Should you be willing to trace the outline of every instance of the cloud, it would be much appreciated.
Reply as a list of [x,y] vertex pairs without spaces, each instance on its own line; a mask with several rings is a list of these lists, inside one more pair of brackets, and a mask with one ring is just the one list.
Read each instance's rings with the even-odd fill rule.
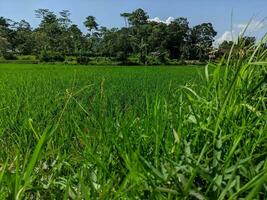
[[216,39],[215,40],[215,45],[219,45],[220,44],[224,41],[236,41],[240,33],[242,33],[247,27],[246,33],[254,33],[259,32],[265,29],[266,29],[267,25],[266,25],[265,21],[260,21],[252,20],[248,23],[235,24],[233,27],[233,31],[232,32],[228,30],[226,31],[220,36]]
[[220,44],[224,41],[232,41],[232,33],[229,31],[225,31],[220,37],[216,39],[216,41],[219,45]]
[[165,20],[162,20],[158,17],[154,17],[156,18],[148,19],[149,22],[151,22],[164,23],[168,25],[173,21],[174,21],[174,18],[173,17],[169,17]]
[[169,17],[166,21],[166,24],[170,24],[173,20],[174,22],[174,18],[173,17]]
[[154,17],[156,18],[148,19],[149,22],[154,22],[161,23],[162,22],[159,17]]
[[265,25],[264,21],[260,21],[252,20],[251,22],[242,24],[238,24],[237,23],[236,28],[241,30],[242,31],[246,29],[247,27],[247,31],[253,32],[257,32],[257,31],[261,30],[266,27],[266,23]]

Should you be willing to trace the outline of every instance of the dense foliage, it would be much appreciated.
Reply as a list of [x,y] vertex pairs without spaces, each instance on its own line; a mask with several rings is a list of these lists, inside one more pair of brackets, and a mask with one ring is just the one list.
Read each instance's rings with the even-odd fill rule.
[[[117,60],[124,64],[128,64],[132,62],[143,64],[167,63],[170,60],[208,60],[210,55],[214,38],[217,34],[211,23],[203,23],[190,28],[188,19],[180,17],[167,24],[162,22],[151,21],[144,10],[138,9],[131,13],[122,13],[121,15],[125,21],[125,27],[108,29],[104,27],[99,27],[94,16],[88,16],[84,23],[89,33],[85,34],[70,20],[70,12],[66,10],[61,11],[58,16],[54,13],[47,9],[40,9],[35,11],[37,16],[41,21],[38,27],[32,28],[30,24],[24,20],[17,22],[0,17],[0,53],[7,59],[15,59],[9,54],[20,55],[35,55],[42,61],[58,61],[58,53],[64,57],[69,56],[73,56],[78,57],[77,61],[84,64],[85,57],[109,57]],[[133,56],[135,60],[128,59]]]
[[[0,16],[0,55],[7,60],[16,60],[17,56],[26,55],[33,55],[42,62],[61,62],[67,60],[68,57],[74,57],[77,64],[88,64],[92,58],[98,57],[111,59],[123,64],[155,64],[182,63],[187,60],[204,62],[209,60],[221,58],[224,54],[229,53],[232,45],[241,46],[231,42],[225,41],[216,49],[213,44],[214,38],[217,34],[211,23],[204,23],[191,27],[187,19],[182,17],[175,19],[168,23],[152,21],[143,9],[138,9],[130,13],[122,13],[121,16],[125,21],[125,27],[109,29],[105,27],[100,27],[94,16],[89,16],[85,18],[84,25],[88,31],[85,35],[76,24],[73,24],[70,18],[70,12],[67,10],[60,11],[59,16],[47,9],[40,9],[35,11],[36,17],[40,19],[40,24],[34,29],[29,23],[22,19],[19,23]],[[248,49],[256,43],[255,37],[242,36],[237,43],[245,43]],[[239,53],[240,49],[234,50]]]

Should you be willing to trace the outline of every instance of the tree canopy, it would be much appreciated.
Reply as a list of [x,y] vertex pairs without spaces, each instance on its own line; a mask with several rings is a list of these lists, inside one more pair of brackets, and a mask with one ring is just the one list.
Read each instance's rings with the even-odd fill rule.
[[[191,27],[187,18],[179,17],[169,23],[157,22],[149,20],[149,15],[142,9],[138,9],[130,13],[125,12],[119,15],[125,20],[125,27],[119,28],[108,28],[99,26],[95,17],[89,15],[83,23],[89,33],[83,33],[78,26],[71,21],[71,13],[67,10],[63,10],[57,14],[47,9],[39,9],[35,11],[35,15],[40,21],[39,25],[34,28],[26,21],[15,22],[0,16],[0,55],[8,58],[7,54],[24,55],[36,55],[41,61],[59,61],[64,60],[66,56],[87,57],[95,57],[100,56],[115,59],[125,64],[129,63],[134,57],[139,64],[165,63],[169,60],[199,60],[204,61],[209,59],[209,55],[213,48],[214,39],[217,34],[212,24],[207,22]],[[239,41],[247,45],[255,44],[255,39],[247,37]],[[223,52],[228,50],[232,43],[223,42],[218,49]]]

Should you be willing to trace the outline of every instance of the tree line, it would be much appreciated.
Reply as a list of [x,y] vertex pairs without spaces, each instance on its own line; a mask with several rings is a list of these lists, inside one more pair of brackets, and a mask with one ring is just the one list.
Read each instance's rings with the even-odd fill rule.
[[[125,22],[125,26],[121,28],[108,28],[99,26],[94,16],[88,16],[83,23],[87,29],[87,33],[83,33],[76,24],[72,23],[70,17],[71,13],[67,10],[60,11],[58,15],[47,9],[39,9],[35,11],[35,16],[40,19],[40,23],[35,29],[26,21],[15,22],[0,16],[0,55],[6,59],[15,59],[19,55],[35,55],[41,62],[52,62],[65,61],[66,57],[71,57],[81,64],[88,64],[91,58],[98,57],[103,57],[116,60],[120,63],[125,64],[137,63],[142,64],[166,64],[172,61],[196,60],[203,61],[213,59],[230,50],[233,43],[225,41],[220,45],[219,49],[214,49],[213,45],[214,39],[217,33],[211,23],[204,23],[191,27],[187,19],[183,17],[176,18],[170,23],[157,22],[149,20],[148,14],[142,9],[138,9],[130,13],[122,13],[121,16]],[[242,39],[250,45],[255,44],[255,38],[251,37],[246,37]]]

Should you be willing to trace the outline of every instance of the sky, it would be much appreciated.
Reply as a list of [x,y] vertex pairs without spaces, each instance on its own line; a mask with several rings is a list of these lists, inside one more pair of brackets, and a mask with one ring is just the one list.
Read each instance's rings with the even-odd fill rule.
[[236,37],[240,31],[244,28],[251,18],[253,18],[248,29],[247,35],[260,37],[267,32],[267,24],[264,18],[267,17],[267,0],[0,0],[0,15],[13,20],[16,21],[23,19],[31,23],[32,27],[36,27],[40,21],[35,18],[34,10],[41,8],[46,8],[57,13],[62,10],[69,10],[71,13],[71,20],[76,24],[84,31],[83,22],[86,17],[90,15],[95,16],[99,25],[109,27],[120,27],[124,26],[124,20],[120,17],[120,13],[127,12],[131,12],[138,8],[144,9],[149,15],[151,20],[160,21],[168,23],[174,18],[181,17],[186,17],[189,21],[191,26],[206,22],[211,22],[218,33],[216,37],[216,42],[220,43],[224,40],[231,40],[232,36]]

